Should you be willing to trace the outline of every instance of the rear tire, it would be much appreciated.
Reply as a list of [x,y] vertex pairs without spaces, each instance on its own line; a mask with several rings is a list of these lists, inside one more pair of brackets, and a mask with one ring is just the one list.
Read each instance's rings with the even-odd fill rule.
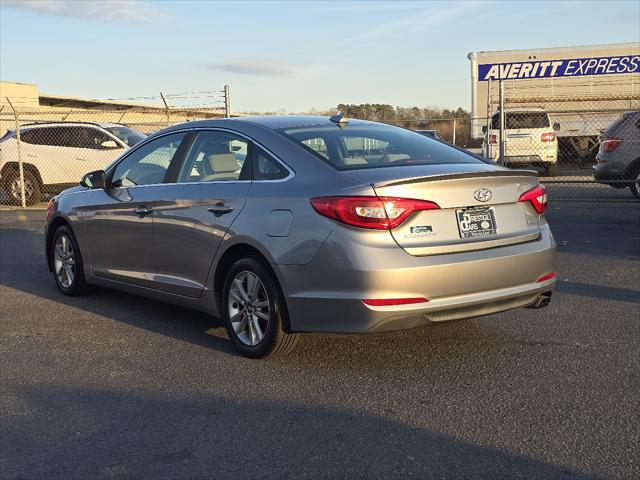
[[227,272],[222,295],[221,312],[229,338],[242,355],[251,358],[273,357],[284,354],[292,350],[297,342],[299,336],[284,332],[284,326],[288,318],[283,294],[273,273],[258,258],[248,257],[236,261]]
[[55,232],[52,239],[49,253],[55,281],[58,288],[64,295],[73,296],[78,296],[86,293],[87,286],[84,274],[83,263],[79,247],[74,234],[68,226],[64,225],[58,228]]
[[[42,196],[42,185],[39,180],[31,171],[25,169],[24,172],[25,194],[25,202],[26,206],[33,206],[41,200]],[[20,206],[22,203],[20,177],[19,172],[12,169],[6,176],[3,183],[3,188],[8,196],[10,204]]]
[[555,164],[549,164],[546,168],[545,172],[547,177],[556,177],[558,173],[558,168],[557,163],[553,163]]

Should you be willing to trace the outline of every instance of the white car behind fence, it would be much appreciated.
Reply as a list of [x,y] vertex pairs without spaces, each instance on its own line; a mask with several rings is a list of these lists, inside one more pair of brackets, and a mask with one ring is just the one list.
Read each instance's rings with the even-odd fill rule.
[[18,133],[14,130],[9,130],[0,140],[0,188],[11,204],[22,204],[22,195],[19,168],[20,156],[23,164],[25,204],[32,205],[42,200],[43,193],[56,193],[71,185],[76,184],[86,172],[103,169],[125,151],[143,139],[145,135],[123,125],[108,123],[71,123],[61,122],[24,125],[20,129],[20,145],[18,145]]

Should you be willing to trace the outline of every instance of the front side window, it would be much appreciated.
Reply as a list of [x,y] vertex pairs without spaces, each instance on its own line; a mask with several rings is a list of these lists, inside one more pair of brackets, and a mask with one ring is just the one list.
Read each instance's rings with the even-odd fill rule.
[[247,173],[249,165],[245,162],[249,146],[247,141],[230,133],[215,131],[203,131],[198,134],[188,152],[179,172],[177,181],[180,183],[222,181],[235,181],[247,178]]
[[181,132],[164,136],[152,141],[134,151],[116,166],[112,180],[113,187],[129,187],[133,186],[157,184],[162,183],[170,164],[186,134],[185,132]]
[[435,141],[413,131],[393,126],[376,124],[355,123],[344,126],[332,125],[321,125],[280,129],[279,132],[299,144],[339,170],[346,170],[395,166],[465,163],[482,163],[482,161],[471,155],[440,142]]
[[77,148],[96,149],[100,150],[105,149],[111,148],[103,146],[103,143],[108,142],[116,142],[105,133],[95,128],[85,127],[73,127],[69,130],[70,132],[71,140]]

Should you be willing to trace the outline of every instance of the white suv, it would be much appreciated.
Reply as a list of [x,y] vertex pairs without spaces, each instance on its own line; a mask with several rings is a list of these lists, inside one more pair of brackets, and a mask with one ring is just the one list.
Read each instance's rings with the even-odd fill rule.
[[[71,185],[76,184],[85,173],[96,170],[103,169],[126,150],[147,136],[123,125],[107,123],[68,123],[46,123],[26,125],[20,128],[20,151],[23,165],[25,188],[25,198],[27,205],[32,205],[40,201],[44,192],[56,193]],[[0,140],[0,188],[12,204],[21,204],[21,199],[17,135],[15,131],[9,130]]]
[[[527,109],[511,109],[505,113],[505,126],[504,133],[506,138],[505,149],[505,158],[503,163],[507,166],[512,165],[531,165],[544,168],[547,176],[557,176],[558,142],[556,132],[561,127],[557,123],[551,126],[549,115],[544,110],[529,108]],[[490,129],[483,128],[485,135],[483,143],[483,156],[492,161],[497,162],[499,158],[499,111],[492,116]]]

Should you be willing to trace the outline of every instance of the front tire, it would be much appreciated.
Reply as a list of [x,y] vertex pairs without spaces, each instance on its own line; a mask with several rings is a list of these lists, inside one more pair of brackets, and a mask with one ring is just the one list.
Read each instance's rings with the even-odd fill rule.
[[64,294],[70,296],[76,296],[84,294],[87,288],[86,280],[84,276],[83,263],[79,247],[75,236],[69,227],[65,226],[61,226],[55,231],[50,248],[50,256],[53,273],[58,289]]
[[552,164],[549,164],[546,168],[546,176],[549,177],[556,177],[558,173],[558,167],[556,163]]
[[258,259],[250,257],[237,260],[227,272],[222,295],[222,313],[226,330],[232,342],[242,355],[251,358],[260,358],[280,355],[291,351],[297,342],[297,335],[285,333],[283,328],[287,317],[286,305],[281,290],[273,273]]

